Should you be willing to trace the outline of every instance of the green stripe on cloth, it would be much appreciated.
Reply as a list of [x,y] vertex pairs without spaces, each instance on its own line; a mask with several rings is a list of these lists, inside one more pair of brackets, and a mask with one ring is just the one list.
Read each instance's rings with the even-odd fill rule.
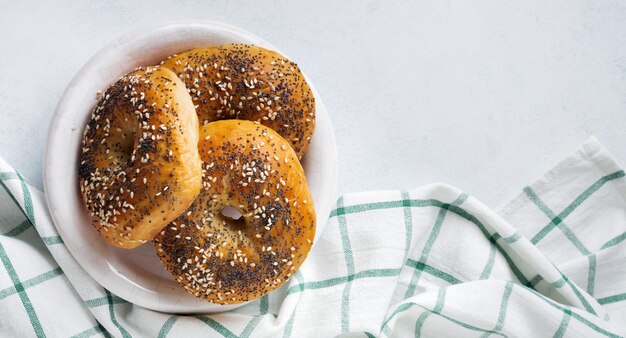
[[598,303],[602,304],[600,305],[610,304],[623,301],[626,301],[626,293],[621,293],[623,294],[619,294],[611,296],[601,298],[597,299]]
[[165,321],[160,330],[157,337],[160,338],[165,338],[168,334],[178,319],[180,317],[176,315],[172,315]]
[[[434,207],[445,208],[463,218],[475,224],[487,239],[494,243],[509,265],[512,271],[520,282],[525,285],[528,284],[528,280],[508,254],[497,242],[487,230],[485,226],[474,216],[465,210],[459,207],[433,199],[424,200],[418,199],[413,199],[409,201],[412,207]],[[404,206],[405,202],[401,201],[391,201],[387,202],[380,202],[368,203],[338,208],[331,212],[331,217],[345,214],[375,210],[396,208]]]
[[64,244],[64,243],[61,237],[59,236],[51,236],[47,237],[41,237],[44,243],[45,244],[49,246],[51,245]]
[[412,212],[410,206],[410,194],[406,191],[402,191],[401,193],[404,209],[405,237],[405,252],[404,259],[408,258],[411,243],[412,241]]
[[[552,218],[553,220],[536,234],[531,240],[532,244],[537,244],[542,239],[573,211],[596,191],[600,189],[603,185],[612,180],[626,176],[623,170],[618,171],[602,177],[582,193],[559,214]],[[524,191],[526,191],[525,187]]]
[[555,289],[563,287],[566,284],[565,279],[561,277],[556,281],[549,284]]
[[[360,213],[375,210],[382,210],[406,207],[407,201],[403,200],[399,200],[397,201],[375,202],[339,207],[331,211],[330,217],[338,217],[336,216],[356,213]],[[420,199],[410,199],[408,202],[410,207],[437,207],[441,208],[450,206],[450,204],[433,199],[428,199],[424,200]]]
[[459,284],[463,282],[455,277],[447,273],[428,265],[411,259],[407,259],[406,265],[413,268],[431,275],[447,282],[451,284]]
[[[419,259],[419,263],[424,264],[426,263],[430,253],[439,234],[444,220],[448,210],[448,208],[441,208],[438,214],[432,229],[427,239]],[[408,298],[412,296],[419,281],[421,275],[422,269],[416,269],[413,274],[411,280],[407,289],[405,293],[404,299]],[[468,195],[462,192],[451,205],[460,205],[467,199]]]
[[[498,335],[503,337],[507,337],[506,336],[499,332],[495,332],[490,330],[486,330],[469,324],[463,322],[437,312],[432,311],[432,313],[450,321],[464,328],[475,331],[492,334]],[[428,311],[431,311],[426,308],[418,304],[414,304],[425,309]]]
[[[354,275],[354,270],[355,270],[352,250],[347,228],[345,214],[338,215],[338,222],[340,233],[342,246],[348,275]],[[349,301],[350,299],[351,279],[345,284],[342,296],[341,309],[341,326],[342,332],[349,332],[350,323],[349,319],[350,313],[350,306]],[[337,204],[338,208],[343,207],[343,196],[338,199]]]
[[112,294],[106,289],[104,289],[106,294],[110,318],[113,324],[117,327],[121,334],[123,338],[128,338],[132,337],[128,331],[118,322],[116,318],[115,313],[113,298]]
[[[447,289],[444,287],[439,288],[437,299],[434,309],[434,311],[439,313],[442,311],[445,304],[445,294]],[[432,312],[423,312],[416,321],[415,328],[415,337],[421,337],[421,330],[425,321]]]
[[444,286],[443,288],[439,288],[437,299],[435,306],[433,310],[434,312],[441,313],[445,304],[445,300],[446,290],[447,290]]
[[490,251],[487,263],[486,265],[481,273],[480,277],[479,277],[481,280],[489,278],[490,275],[495,263],[496,250],[497,250],[494,244],[490,242]]
[[4,247],[0,241],[0,258],[13,284],[19,295],[22,304],[29,318],[32,327],[37,337],[45,337],[45,334],[38,317],[26,292],[4,248]]
[[[297,308],[294,308],[293,312],[292,312],[288,321],[285,326],[283,334],[283,338],[289,338],[291,335],[293,327],[293,323],[294,321]],[[300,270],[297,270],[294,276],[298,284],[298,285],[302,286],[304,283],[304,279]]]
[[19,173],[16,173],[21,185],[23,194],[25,211],[28,216],[29,219],[33,225],[36,225],[36,222],[34,210],[32,202],[32,198],[29,190],[27,185],[25,181]]
[[0,184],[10,198],[14,203],[16,206],[25,217],[28,220],[30,220],[28,216],[24,210],[14,196],[11,191],[8,187],[4,182],[5,181],[0,180]]
[[[402,200],[397,201],[376,202],[361,204],[354,205],[346,207],[341,206],[331,211],[330,218],[335,217],[342,215],[354,213],[359,213],[373,210],[390,209],[402,207],[405,207],[406,202]],[[436,206],[436,202],[442,203],[435,200],[416,200],[412,199],[409,202],[410,206]],[[424,205],[416,205],[416,201],[424,202]],[[433,205],[428,203],[433,201]]]
[[[25,281],[20,284],[23,289],[27,289],[30,287],[34,286],[58,276],[64,274],[60,267],[57,268],[41,274]],[[10,287],[0,290],[0,300],[17,293],[17,289],[15,285]]]
[[32,201],[31,195],[27,185],[19,173],[15,173],[15,178],[19,179],[22,189],[24,201],[24,209],[17,200],[14,195],[8,187],[4,182],[6,180],[0,179],[0,184],[6,192],[7,194],[13,201],[18,208],[26,217],[30,221],[31,225],[35,225],[36,223]]
[[390,330],[389,326],[383,326],[383,329],[382,327],[381,331],[385,336],[389,336],[391,333],[391,328]]
[[[440,232],[441,227],[444,219],[448,209],[443,208],[439,210],[439,211],[432,229],[427,239],[423,250],[420,257],[419,262],[411,261],[417,263],[424,265],[433,246]],[[416,269],[414,271],[408,287],[405,293],[404,299],[408,298],[412,296],[419,281],[422,269]],[[407,264],[409,260],[407,257]]]
[[7,287],[1,290],[0,291],[0,300],[17,293],[15,286],[9,286],[11,287]]
[[536,275],[530,280],[526,286],[534,289],[537,284],[544,279],[543,278],[543,277],[539,275]]
[[621,234],[606,242],[601,248],[601,250],[604,249],[606,249],[614,246],[617,245],[625,240],[626,240],[626,232],[622,234]]
[[487,239],[495,245],[498,250],[506,260],[509,267],[521,284],[528,284],[528,280],[518,267],[510,256],[498,242],[494,237],[494,235],[490,235],[483,224],[474,216],[470,214],[466,211],[460,208],[456,211],[453,207],[449,210],[458,214],[458,215],[475,224]]
[[9,231],[3,234],[3,236],[14,237],[18,236],[26,230],[32,227],[32,226],[31,222],[27,219],[26,219],[17,226]]
[[[573,319],[575,319],[582,324],[588,327],[598,333],[608,337],[615,338],[621,338],[622,336],[608,331],[598,326],[594,323],[588,320],[584,317],[575,312],[574,312],[544,295],[533,289],[522,286],[518,287],[514,284],[515,289],[522,290],[523,293],[528,292],[533,294],[538,297],[546,303],[564,313],[567,311],[571,311],[571,315]],[[525,295],[521,295],[521,297],[525,297]]]
[[[501,331],[503,327],[506,317],[508,305],[509,300],[512,292],[513,284],[512,282],[507,282],[505,286],[501,302],[499,313],[495,327],[492,331]],[[487,337],[492,333],[485,333],[482,337]]]
[[512,235],[508,237],[502,239],[508,244],[512,244],[518,241],[522,236],[518,233],[517,232]]
[[495,332],[491,330],[487,330],[468,324],[445,315],[435,311],[436,310],[431,310],[419,304],[413,303],[404,303],[399,306],[392,314],[390,317],[385,320],[382,326],[384,331],[384,328],[388,327],[388,323],[397,315],[405,311],[414,306],[419,307],[433,314],[443,318],[456,324],[464,328],[474,331],[485,333],[489,333],[501,336],[506,338],[506,336],[499,332]]
[[553,337],[554,338],[562,338],[566,332],[571,316],[571,312],[569,309],[565,309],[563,316],[563,318]]
[[247,337],[251,334],[265,314],[269,313],[268,312],[269,306],[269,297],[267,294],[260,298],[259,303],[259,316],[252,316],[248,323],[240,335],[240,337]]
[[269,305],[269,296],[266,294],[260,299],[259,303],[259,307],[260,307],[259,311],[261,315],[266,314],[268,313]]
[[17,175],[15,172],[0,172],[0,180],[4,181],[13,179],[17,179],[18,176]]
[[407,310],[413,306],[415,304],[411,303],[403,303],[396,308],[389,317],[385,319],[381,326],[381,331],[382,331],[387,335],[391,334],[388,327],[388,323],[398,314]]
[[250,336],[256,327],[263,318],[263,315],[257,315],[259,316],[254,316],[253,318],[246,326],[243,330],[239,337],[240,338],[246,338],[250,337]]
[[612,180],[620,178],[626,176],[625,172],[622,170],[620,170],[605,176],[601,178],[590,187],[586,190],[573,201],[562,213],[563,217],[567,216],[574,210],[583,202],[596,191],[601,188],[604,184]]
[[97,325],[101,330],[101,331],[105,337],[106,338],[111,338],[111,336],[105,328],[99,323]]
[[497,241],[501,239],[508,244],[511,244],[515,243],[521,239],[523,237],[517,232],[516,232],[512,235],[507,237],[503,237],[498,233],[493,233],[495,234],[491,235],[491,239],[493,239],[493,241]]
[[295,312],[296,314],[295,308],[294,310],[291,314],[287,323],[286,324],[283,334],[283,338],[287,338],[291,337],[291,335],[293,328],[293,324],[295,317]]
[[101,332],[99,327],[96,324],[96,326],[81,332],[77,334],[71,336],[71,338],[86,338],[91,337]]
[[541,231],[531,239],[532,244],[537,244],[542,239],[556,226],[563,232],[571,243],[584,255],[592,254],[569,227],[564,222],[564,218],[570,213],[556,215],[540,198],[533,190],[531,187],[525,187],[524,191],[529,199],[549,218],[551,219],[550,223],[544,228],[551,227],[549,230],[543,232]]
[[287,292],[287,296],[295,293],[302,292],[306,290],[320,289],[343,284],[356,279],[379,277],[394,277],[399,275],[401,269],[369,269],[371,270],[366,270],[350,275],[342,277],[338,277],[320,281],[308,282],[290,287]]
[[105,338],[111,338],[111,336],[105,328],[99,323],[97,325],[100,329]]
[[200,315],[195,315],[193,317],[201,321],[211,328],[224,337],[229,338],[239,338],[234,333],[222,325],[218,322],[208,317]]
[[597,259],[595,254],[593,254],[586,256],[588,257],[589,265],[589,271],[587,283],[587,293],[593,296],[595,287],[595,280],[597,264]]
[[112,299],[110,302],[109,300],[107,296],[91,299],[84,301],[85,305],[90,308],[93,308],[109,304],[111,301],[111,303],[116,304],[123,304],[128,303],[127,301],[115,295],[112,295]]
[[342,333],[349,332],[350,330],[350,303],[349,305],[350,297],[350,292],[353,279],[349,279],[345,284],[344,289],[342,295],[341,318],[341,325]]
[[417,319],[415,325],[414,333],[414,337],[421,337],[422,335],[421,331],[426,320],[431,313],[432,312],[425,311],[419,315]]
[[97,325],[91,328],[81,332],[75,335],[71,336],[73,338],[88,338],[98,334],[98,333],[102,333],[106,338],[111,337],[104,327],[98,323]]
[[597,315],[597,314],[591,305],[578,289],[565,274],[563,274],[555,265],[555,269],[557,269],[561,275],[565,282],[571,289],[576,296],[588,312],[592,313],[593,315]]

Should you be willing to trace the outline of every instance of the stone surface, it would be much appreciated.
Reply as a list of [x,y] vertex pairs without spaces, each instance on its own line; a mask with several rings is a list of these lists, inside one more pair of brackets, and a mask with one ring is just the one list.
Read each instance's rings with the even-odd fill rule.
[[377,189],[411,188],[435,181],[447,182],[471,193],[493,207],[501,205],[594,133],[619,160],[626,158],[626,3],[615,1],[544,1],[507,2],[494,0],[457,3],[449,1],[286,1],[170,1],[130,2],[117,0],[104,2],[74,1],[0,1],[0,154],[36,186],[42,188],[42,164],[49,122],[62,91],[81,65],[106,42],[129,30],[178,20],[195,19],[219,20],[237,25],[267,39],[300,64],[319,90],[334,123],[339,151],[339,193]]

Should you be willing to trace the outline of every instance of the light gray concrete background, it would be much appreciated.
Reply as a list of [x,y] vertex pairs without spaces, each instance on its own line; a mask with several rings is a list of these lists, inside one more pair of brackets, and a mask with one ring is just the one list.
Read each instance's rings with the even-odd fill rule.
[[298,62],[315,84],[328,109],[335,128],[339,153],[339,193],[377,189],[411,188],[437,181],[447,182],[473,194],[494,208],[504,203],[594,133],[623,164],[626,160],[626,3],[622,1],[439,1],[326,0],[322,1],[64,1],[0,1],[0,155],[36,186],[42,188],[42,164],[48,125],[60,95],[79,67],[106,42],[134,28],[187,19],[211,19],[235,24],[270,41]]

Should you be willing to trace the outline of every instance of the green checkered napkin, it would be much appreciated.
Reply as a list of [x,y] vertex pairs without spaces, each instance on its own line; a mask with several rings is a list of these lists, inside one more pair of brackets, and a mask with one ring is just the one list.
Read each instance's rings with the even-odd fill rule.
[[596,139],[591,139],[497,213],[470,196],[450,186],[437,184],[406,192],[393,191],[352,194],[339,198],[324,233],[306,262],[287,286],[233,312],[214,315],[179,316],[155,312],[131,304],[104,289],[88,276],[68,252],[50,219],[42,193],[29,186],[10,166],[0,161],[0,336],[57,336],[187,337],[204,336],[247,337],[328,337],[344,334],[354,337],[392,336],[459,337],[463,336],[554,337],[616,337],[626,334],[626,182],[623,173]]

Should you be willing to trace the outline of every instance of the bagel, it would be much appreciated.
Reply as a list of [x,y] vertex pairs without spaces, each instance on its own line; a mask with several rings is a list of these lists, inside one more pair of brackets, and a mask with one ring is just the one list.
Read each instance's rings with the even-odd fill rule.
[[83,133],[79,170],[80,189],[84,205],[92,217],[95,228],[106,241],[115,246],[123,248],[132,248],[152,239],[162,228],[175,219],[188,207],[201,190],[202,184],[201,161],[197,150],[199,124],[192,100],[181,80],[169,69],[157,67],[137,68],[121,78],[106,90],[97,104]]
[[190,50],[170,57],[160,64],[174,71],[186,85],[196,106],[201,125],[224,119],[238,119],[256,121],[275,130],[286,139],[301,159],[309,144],[315,127],[315,102],[313,94],[298,66],[278,53],[257,46],[238,44],[228,44],[223,46]]
[[[315,213],[304,172],[295,152],[284,139],[271,129],[255,122],[236,120],[225,120],[207,124],[200,128],[199,152],[203,162],[203,189],[187,211],[159,233],[153,241],[158,255],[166,268],[187,291],[196,296],[218,304],[235,304],[258,298],[284,284],[300,266],[310,250],[315,234]],[[238,220],[222,215],[222,209],[227,206],[235,208],[242,215]]]

